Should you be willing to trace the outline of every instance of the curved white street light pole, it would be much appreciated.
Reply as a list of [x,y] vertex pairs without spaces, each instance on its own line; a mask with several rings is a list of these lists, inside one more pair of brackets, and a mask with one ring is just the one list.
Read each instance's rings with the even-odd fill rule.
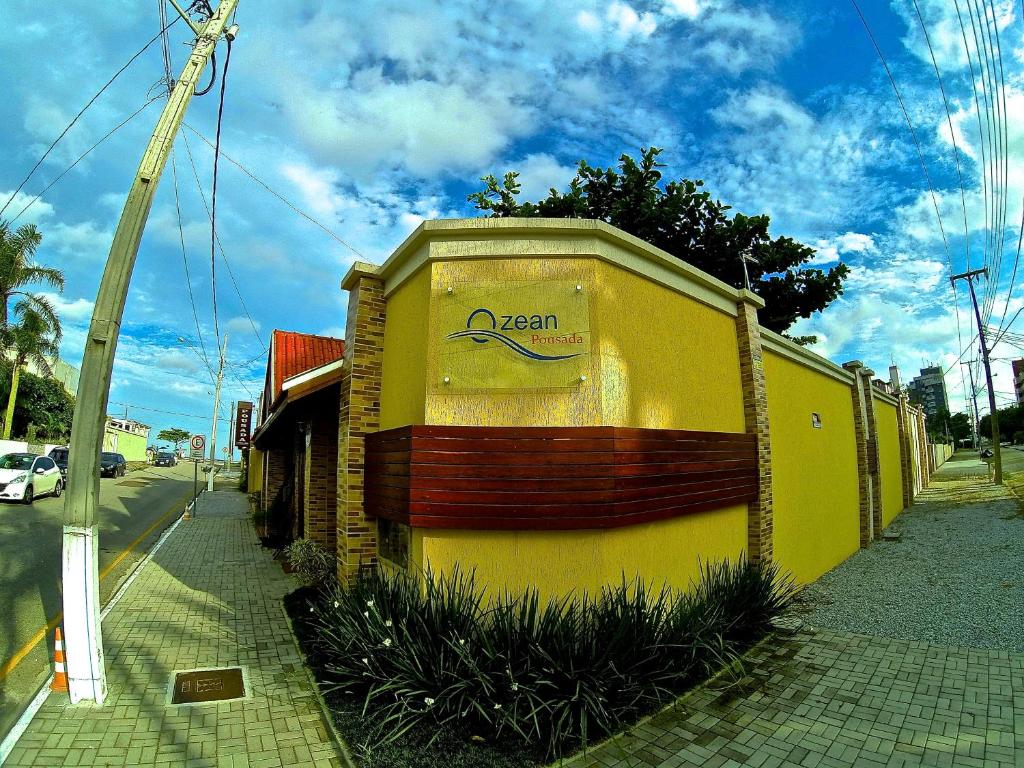
[[198,32],[192,53],[171,93],[137,171],[116,230],[100,285],[84,349],[69,451],[68,483],[64,511],[63,542],[63,620],[70,702],[89,701],[102,704],[107,694],[101,634],[97,553],[98,543],[99,461],[112,369],[126,297],[141,238],[160,177],[194,89],[239,0],[221,0],[217,9]]

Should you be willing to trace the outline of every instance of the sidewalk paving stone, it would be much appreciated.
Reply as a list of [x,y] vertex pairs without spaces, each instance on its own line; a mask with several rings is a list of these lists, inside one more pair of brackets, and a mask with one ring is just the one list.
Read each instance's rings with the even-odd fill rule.
[[[107,665],[108,698],[103,706],[71,705],[66,694],[51,694],[11,753],[4,766],[93,765],[239,768],[339,766],[346,764],[325,723],[283,611],[282,597],[297,586],[260,545],[247,516],[249,503],[243,493],[218,490],[202,495],[197,517],[180,523],[102,623]],[[181,707],[165,704],[173,671],[222,666],[245,666],[250,677],[248,699]]]

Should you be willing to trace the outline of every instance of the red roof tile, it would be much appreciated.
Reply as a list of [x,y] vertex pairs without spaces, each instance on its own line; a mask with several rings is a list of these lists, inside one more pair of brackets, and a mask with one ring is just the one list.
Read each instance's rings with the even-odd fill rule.
[[[283,391],[283,384],[286,379],[339,360],[344,356],[344,339],[285,331],[274,329],[272,338],[270,366],[268,365],[268,378],[264,400],[268,406],[277,401]],[[274,378],[269,381],[271,370]]]

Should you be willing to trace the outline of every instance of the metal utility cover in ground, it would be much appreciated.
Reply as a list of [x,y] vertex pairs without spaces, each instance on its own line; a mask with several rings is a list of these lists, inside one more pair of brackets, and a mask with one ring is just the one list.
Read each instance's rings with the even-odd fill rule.
[[244,667],[232,667],[177,671],[172,674],[167,703],[171,705],[189,705],[247,698],[249,694],[248,675]]

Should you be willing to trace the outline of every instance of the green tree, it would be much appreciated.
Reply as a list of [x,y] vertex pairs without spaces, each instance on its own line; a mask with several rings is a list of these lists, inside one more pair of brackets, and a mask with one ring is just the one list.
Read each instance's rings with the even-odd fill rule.
[[[12,434],[29,436],[30,426],[35,426],[38,440],[49,442],[66,442],[71,430],[75,399],[54,379],[37,376],[24,370],[20,376],[17,400],[13,418]],[[6,402],[9,396],[13,364],[7,360],[0,360],[0,402]]]
[[22,368],[31,360],[46,377],[51,375],[50,364],[48,358],[56,357],[59,351],[60,329],[59,321],[52,320],[30,308],[20,307],[18,323],[7,327],[5,335],[14,355],[11,384],[2,435],[3,439],[10,439]]
[[32,259],[43,237],[34,225],[26,224],[13,230],[9,222],[0,220],[0,331],[8,327],[11,300],[16,298],[15,313],[22,313],[30,309],[48,321],[51,326],[59,328],[60,324],[52,303],[40,294],[28,291],[27,287],[36,284],[44,284],[61,292],[66,284],[62,270],[36,265]]
[[179,428],[170,428],[159,431],[157,439],[173,443],[175,447],[175,451],[179,450],[181,445],[191,437],[191,433],[187,430]]
[[951,437],[951,431],[949,428],[949,423],[951,416],[949,410],[941,407],[934,415],[926,417],[926,431],[929,438],[932,443],[943,443],[947,442],[947,434]]
[[[1008,441],[1017,431],[1024,431],[1024,406],[1014,405],[998,410],[999,418],[1000,441]],[[991,440],[992,435],[990,415],[986,414],[979,422],[979,435]]]
[[517,172],[509,172],[499,181],[493,174],[482,178],[486,189],[467,196],[477,209],[496,217],[592,218],[602,220],[638,237],[737,288],[744,287],[742,254],[747,253],[757,261],[748,265],[752,290],[764,299],[767,306],[759,312],[760,324],[781,334],[797,320],[823,309],[843,293],[843,282],[849,271],[844,263],[825,271],[807,266],[816,251],[788,237],[771,238],[768,231],[770,221],[768,215],[748,216],[738,213],[728,218],[729,207],[714,199],[703,188],[703,181],[683,179],[662,183],[661,163],[656,160],[662,149],[642,147],[639,161],[625,154],[620,157],[618,170],[595,168],[581,160],[566,192],[550,189],[547,197],[537,202],[519,202],[520,186]]
[[955,445],[960,445],[962,441],[972,438],[971,418],[968,414],[960,412],[950,416],[949,423],[950,429]]

